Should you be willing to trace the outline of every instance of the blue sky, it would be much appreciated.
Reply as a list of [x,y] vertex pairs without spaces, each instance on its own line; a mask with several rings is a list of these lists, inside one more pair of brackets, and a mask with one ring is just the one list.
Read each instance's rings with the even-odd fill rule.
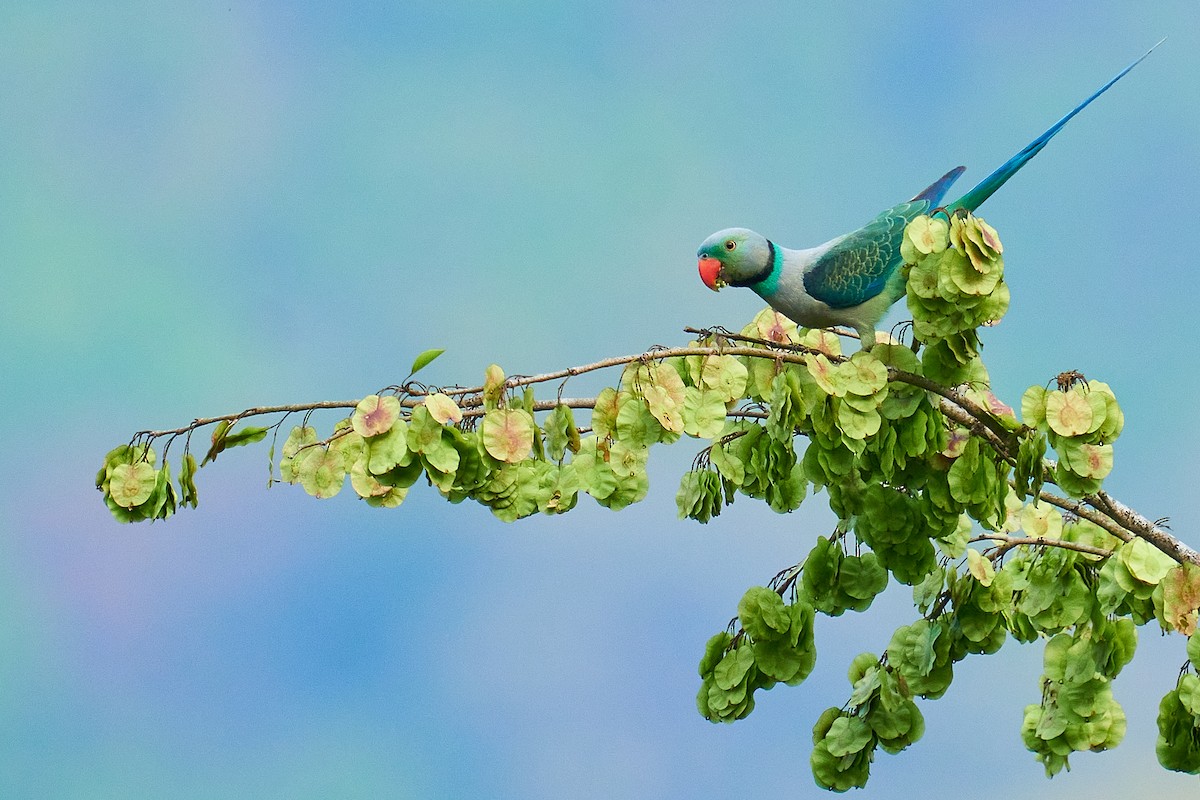
[[[996,389],[1006,400],[1068,368],[1111,383],[1128,416],[1109,490],[1197,546],[1195,393],[1191,239],[1200,173],[1200,45],[1195,4],[909,4],[257,3],[16,3],[0,8],[0,398],[0,609],[0,795],[8,797],[687,797],[817,793],[808,772],[809,726],[823,708],[846,699],[846,664],[910,618],[905,591],[893,589],[867,613],[820,624],[818,669],[803,687],[766,692],[748,721],[714,727],[694,713],[695,669],[704,641],[730,618],[743,591],[801,557],[834,520],[819,496],[788,517],[742,501],[707,527],[675,521],[674,490],[696,447],[685,442],[653,456],[649,499],[618,516],[585,500],[570,516],[502,525],[479,506],[450,506],[418,488],[398,511],[370,510],[346,495],[318,503],[291,486],[267,490],[264,450],[231,451],[200,475],[201,508],[154,526],[118,527],[90,485],[104,452],[134,432],[257,404],[359,397],[402,378],[417,351],[448,348],[424,377],[439,383],[477,383],[489,362],[523,374],[684,341],[683,325],[741,326],[760,306],[750,292],[709,293],[695,276],[694,248],[714,229],[746,224],[791,247],[811,246],[854,227],[962,162],[969,187],[1162,36],[1169,41],[1067,129],[981,210],[1004,238],[1013,309],[984,339]],[[1153,757],[1155,707],[1183,660],[1182,642],[1143,629],[1138,659],[1115,684],[1131,721],[1126,742],[1112,754],[1076,756],[1073,772],[1047,783],[1018,738],[1021,707],[1038,699],[1039,649],[1009,643],[997,656],[966,661],[944,699],[923,704],[929,732],[903,756],[880,756],[864,796],[1007,797],[1034,791],[1067,798],[1134,792],[1191,798],[1196,780],[1162,773]]]

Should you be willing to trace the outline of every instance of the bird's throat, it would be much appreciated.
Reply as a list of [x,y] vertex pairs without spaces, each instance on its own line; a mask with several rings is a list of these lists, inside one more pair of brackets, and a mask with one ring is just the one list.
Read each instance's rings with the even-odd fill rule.
[[773,293],[778,283],[782,264],[782,255],[771,241],[767,239],[768,253],[767,262],[761,270],[745,278],[734,281],[729,281],[729,285],[739,287],[747,287],[764,297]]

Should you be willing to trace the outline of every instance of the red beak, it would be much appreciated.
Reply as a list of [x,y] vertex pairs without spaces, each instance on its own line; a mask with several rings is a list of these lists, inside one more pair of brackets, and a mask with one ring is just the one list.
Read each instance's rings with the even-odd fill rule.
[[698,266],[701,279],[707,287],[714,291],[719,291],[720,287],[719,278],[719,274],[723,264],[717,259],[710,256],[704,256],[699,258]]

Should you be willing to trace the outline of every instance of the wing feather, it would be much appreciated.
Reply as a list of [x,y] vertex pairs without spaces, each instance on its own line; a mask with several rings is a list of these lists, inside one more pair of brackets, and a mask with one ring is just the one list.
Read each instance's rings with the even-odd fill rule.
[[929,200],[916,200],[897,205],[885,211],[863,227],[845,236],[818,259],[804,277],[804,286],[808,294],[834,308],[839,309],[856,306],[878,295],[902,263],[899,251],[904,229],[907,223],[930,208]]

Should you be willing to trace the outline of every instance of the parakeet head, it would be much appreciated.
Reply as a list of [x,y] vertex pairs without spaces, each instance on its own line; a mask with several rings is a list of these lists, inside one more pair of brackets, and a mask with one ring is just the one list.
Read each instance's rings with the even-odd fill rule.
[[716,292],[725,286],[749,286],[762,280],[770,274],[774,258],[773,245],[764,237],[750,230],[742,228],[730,228],[715,233],[706,239],[697,252],[700,276],[705,285]]

